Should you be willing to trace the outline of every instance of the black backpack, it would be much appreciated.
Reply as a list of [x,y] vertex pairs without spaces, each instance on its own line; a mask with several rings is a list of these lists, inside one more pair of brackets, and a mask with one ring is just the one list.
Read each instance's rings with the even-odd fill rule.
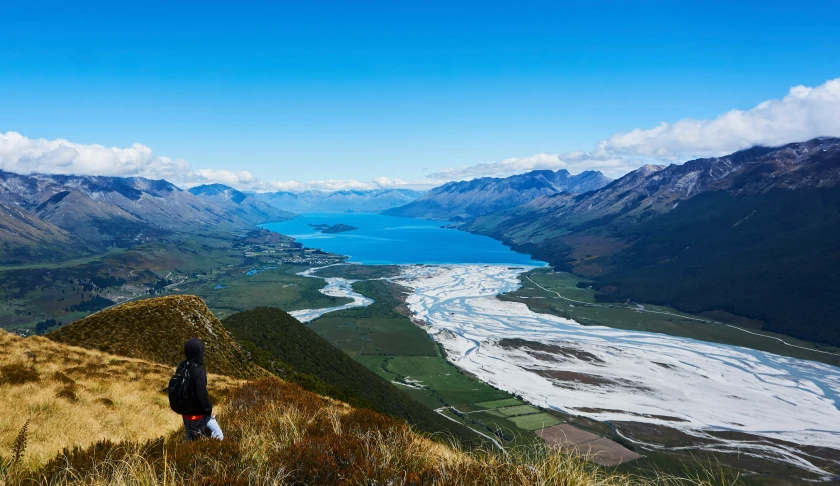
[[182,361],[177,368],[169,383],[168,392],[170,407],[174,412],[184,415],[191,413],[191,404],[190,369],[194,364],[187,361]]

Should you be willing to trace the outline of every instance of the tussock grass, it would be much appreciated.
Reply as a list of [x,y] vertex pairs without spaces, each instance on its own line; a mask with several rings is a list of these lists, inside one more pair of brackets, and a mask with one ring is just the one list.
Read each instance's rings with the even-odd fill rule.
[[[25,449],[20,458],[20,469],[31,469],[41,467],[65,448],[75,446],[86,447],[100,440],[145,440],[157,437],[183,426],[181,419],[169,409],[167,395],[163,392],[173,371],[172,367],[134,359],[122,358],[101,352],[59,344],[42,337],[23,338],[0,330],[0,457],[11,457],[16,438],[27,422]],[[238,379],[210,375],[211,394],[219,398],[233,385],[241,383]]]
[[463,450],[415,433],[404,423],[369,410],[359,409],[305,391],[298,386],[268,377],[231,391],[219,421],[226,433],[225,441],[205,440],[184,444],[179,430],[156,440],[105,441],[63,452],[38,471],[20,479],[25,484],[58,486],[69,485],[189,484],[234,486],[243,485],[488,485],[492,486],[513,485],[614,486],[660,484],[669,485],[691,485],[714,484],[710,479],[662,476],[653,480],[612,473],[565,452],[536,444],[503,454],[489,449]]

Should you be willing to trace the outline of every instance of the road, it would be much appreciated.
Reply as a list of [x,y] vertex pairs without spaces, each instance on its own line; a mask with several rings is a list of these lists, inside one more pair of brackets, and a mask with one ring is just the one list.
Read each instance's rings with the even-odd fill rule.
[[449,420],[464,426],[468,428],[474,432],[486,438],[498,447],[501,451],[506,452],[503,446],[494,438],[488,435],[478,431],[471,427],[463,423],[448,416],[441,411],[445,409],[450,407],[442,407],[434,410],[436,412],[445,418]]

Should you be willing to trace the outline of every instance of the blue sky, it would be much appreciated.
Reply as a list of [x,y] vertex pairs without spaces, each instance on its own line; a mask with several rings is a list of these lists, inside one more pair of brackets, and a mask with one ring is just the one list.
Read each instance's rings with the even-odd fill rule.
[[[750,110],[765,100],[782,99],[794,85],[816,87],[840,76],[840,4],[835,0],[793,5],[789,2],[340,2],[204,2],[191,4],[175,2],[21,2],[0,7],[0,133],[15,132],[29,139],[65,139],[76,144],[124,148],[140,142],[157,156],[188,162],[191,170],[248,171],[261,181],[372,180],[380,176],[410,181],[463,177],[446,169],[476,166],[507,159],[592,150],[613,134],[689,119],[711,120],[732,109]],[[627,161],[606,170],[617,176],[646,154],[640,148]],[[582,163],[568,165],[570,170],[590,167]],[[672,159],[690,154],[671,150]]]

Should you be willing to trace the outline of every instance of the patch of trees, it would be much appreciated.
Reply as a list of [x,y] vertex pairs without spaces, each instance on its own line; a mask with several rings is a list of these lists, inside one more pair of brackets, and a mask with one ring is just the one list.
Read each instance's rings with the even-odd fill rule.
[[62,322],[54,319],[48,319],[43,321],[38,322],[35,327],[35,331],[37,335],[42,335],[48,332],[51,328],[61,326]]
[[101,289],[104,289],[110,287],[119,287],[125,284],[126,280],[122,278],[116,278],[110,275],[97,275],[90,279],[92,284]]
[[153,295],[160,292],[173,283],[172,281],[167,279],[162,278],[154,282],[147,283],[146,285],[149,289],[149,293]]
[[95,312],[114,305],[116,303],[109,299],[96,295],[87,300],[85,300],[68,308],[69,312],[70,311]]

